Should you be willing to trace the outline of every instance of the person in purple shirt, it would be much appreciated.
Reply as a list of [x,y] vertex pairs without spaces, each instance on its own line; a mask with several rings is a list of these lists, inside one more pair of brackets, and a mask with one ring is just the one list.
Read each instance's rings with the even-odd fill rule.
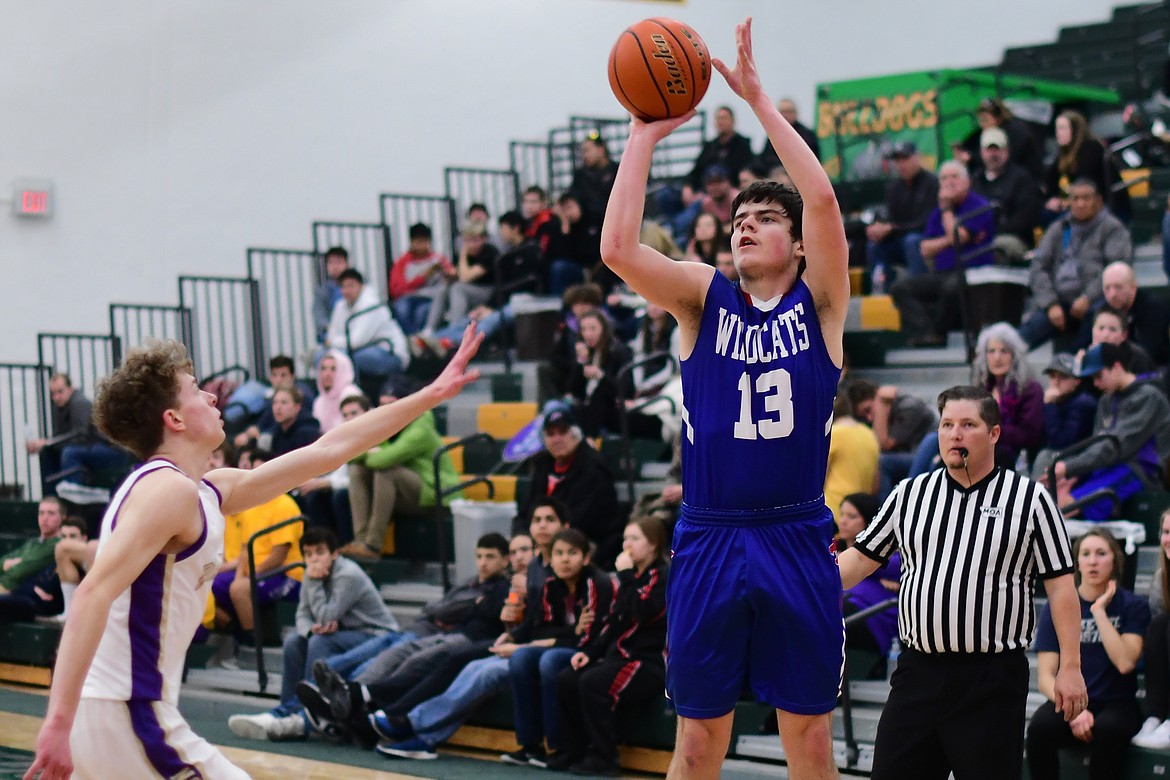
[[1032,368],[1026,359],[1027,347],[1017,330],[1006,322],[999,322],[984,328],[979,335],[976,348],[976,357],[972,367],[974,383],[989,390],[998,403],[1001,417],[1001,432],[995,448],[997,465],[1013,469],[1021,452],[1025,452],[1033,458],[1045,441],[1044,394]]
[[[881,677],[884,670],[887,652],[898,635],[898,609],[894,606],[863,620],[848,624],[846,630],[846,647],[850,649],[868,650],[876,653],[881,657],[867,673],[866,677]],[[889,561],[851,589],[845,592],[843,612],[846,617],[897,596],[900,578],[900,554],[894,552]],[[844,497],[838,515],[837,546],[842,549],[852,546],[858,534],[870,523],[880,507],[877,497],[866,493],[855,493]]]
[[[969,174],[961,162],[947,161],[939,169],[939,205],[928,218],[921,246],[922,253],[932,273],[900,279],[891,287],[891,295],[902,316],[902,330],[907,333],[911,346],[936,346],[944,344],[946,333],[959,325],[959,282],[957,272],[959,253],[962,253],[963,266],[967,268],[991,264],[994,260],[992,245],[995,236],[996,216],[992,209],[975,214],[989,205],[987,200],[971,191]],[[954,245],[957,231],[959,244]]]

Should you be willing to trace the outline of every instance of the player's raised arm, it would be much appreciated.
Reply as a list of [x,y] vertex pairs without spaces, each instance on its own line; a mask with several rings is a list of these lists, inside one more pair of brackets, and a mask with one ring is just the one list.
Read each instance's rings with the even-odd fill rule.
[[748,103],[764,128],[770,141],[803,201],[802,235],[807,267],[805,279],[817,305],[818,314],[831,357],[839,364],[841,359],[841,343],[849,296],[848,265],[848,247],[839,206],[831,183],[813,152],[781,115],[762,88],[752,52],[751,22],[750,17],[736,28],[737,60],[734,70],[716,58],[712,63],[725,78],[733,91]]
[[467,365],[484,339],[473,322],[466,329],[460,347],[439,376],[422,390],[349,421],[328,432],[314,443],[273,459],[250,471],[219,469],[206,475],[223,497],[223,513],[230,514],[261,504],[321,474],[332,471],[361,453],[385,441],[423,413],[459,393],[465,386],[479,377],[478,369],[468,370]]
[[636,118],[632,119],[629,138],[621,159],[607,207],[601,234],[601,253],[603,261],[634,291],[670,312],[685,329],[697,328],[704,297],[715,270],[701,263],[677,262],[640,242],[646,189],[654,146],[692,116],[693,112],[681,117],[647,123]]

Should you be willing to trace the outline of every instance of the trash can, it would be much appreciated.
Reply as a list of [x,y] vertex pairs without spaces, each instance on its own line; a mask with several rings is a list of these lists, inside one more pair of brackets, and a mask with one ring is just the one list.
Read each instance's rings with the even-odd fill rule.
[[518,360],[545,360],[551,354],[561,319],[561,299],[554,297],[540,297],[524,294],[515,294],[510,301],[514,320],[515,341]]
[[512,522],[517,513],[517,505],[515,501],[499,502],[456,499],[450,502],[453,528],[455,575],[454,582],[458,584],[469,579],[476,574],[475,551],[476,540],[488,533],[496,532],[508,538],[511,532]]

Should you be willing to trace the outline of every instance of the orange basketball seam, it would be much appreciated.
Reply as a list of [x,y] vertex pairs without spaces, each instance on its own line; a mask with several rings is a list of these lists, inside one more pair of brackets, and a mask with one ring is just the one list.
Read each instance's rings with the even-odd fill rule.
[[651,82],[662,100],[665,114],[664,118],[671,118],[673,115],[669,101],[654,77],[654,72],[645,51],[640,38],[628,30],[638,45],[638,50],[641,55]]
[[[618,42],[612,49],[610,59],[613,83],[621,92],[625,98],[629,107],[633,107],[637,110],[630,113],[642,114],[639,118],[644,118],[648,115],[638,107],[636,101],[634,101],[621,83],[620,76],[620,72],[617,66],[617,59],[618,49],[620,45],[620,37]],[[637,42],[637,36],[628,29],[622,32],[623,36],[628,34]]]

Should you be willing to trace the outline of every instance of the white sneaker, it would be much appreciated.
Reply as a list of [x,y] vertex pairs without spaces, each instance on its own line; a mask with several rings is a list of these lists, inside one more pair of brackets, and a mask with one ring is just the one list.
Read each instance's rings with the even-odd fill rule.
[[1138,733],[1131,739],[1132,744],[1140,745],[1142,741],[1150,737],[1162,721],[1155,717],[1150,717],[1145,720]]
[[237,736],[245,739],[264,740],[268,739],[268,733],[278,719],[269,712],[252,715],[233,715],[229,717],[228,722],[229,729]]
[[306,738],[305,718],[298,713],[286,717],[274,718],[267,731],[267,739],[274,741],[293,740]]
[[1137,737],[1132,740],[1133,744],[1143,747],[1153,749],[1170,749],[1170,720],[1167,720],[1156,727],[1151,734],[1139,741]]

